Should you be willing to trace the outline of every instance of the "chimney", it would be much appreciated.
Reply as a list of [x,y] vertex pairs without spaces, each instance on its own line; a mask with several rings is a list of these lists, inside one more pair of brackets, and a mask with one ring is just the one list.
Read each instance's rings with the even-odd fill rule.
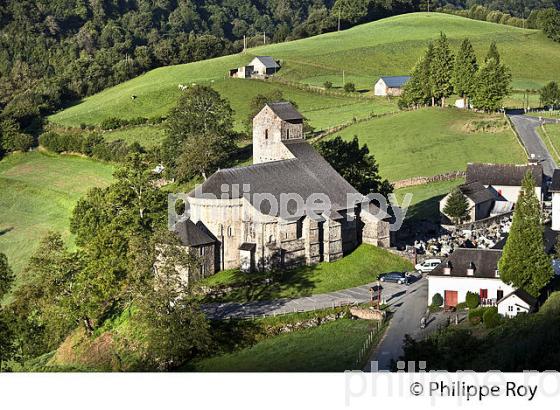
[[448,260],[443,270],[444,275],[450,275],[452,270],[452,265],[450,261]]
[[470,262],[467,269],[467,276],[474,276],[475,270],[475,266],[473,262]]

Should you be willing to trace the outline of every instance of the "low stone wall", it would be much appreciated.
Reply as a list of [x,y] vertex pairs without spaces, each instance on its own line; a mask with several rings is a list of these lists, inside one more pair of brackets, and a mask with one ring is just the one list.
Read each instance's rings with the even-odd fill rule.
[[505,213],[472,222],[468,222],[463,224],[457,225],[441,225],[446,229],[452,231],[452,230],[479,229],[487,227],[493,224],[493,223],[501,221],[502,219],[511,217],[513,215],[513,211]]
[[415,177],[407,179],[395,181],[393,183],[395,189],[396,189],[414,186],[423,185],[435,182],[453,180],[458,178],[462,178],[466,177],[466,171],[453,171],[448,173],[440,174],[428,177]]

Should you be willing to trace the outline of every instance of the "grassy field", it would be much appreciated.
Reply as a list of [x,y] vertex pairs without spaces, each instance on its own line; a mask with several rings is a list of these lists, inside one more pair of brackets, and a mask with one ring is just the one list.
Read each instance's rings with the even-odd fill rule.
[[103,136],[107,142],[121,139],[130,144],[136,142],[147,148],[160,144],[165,138],[165,131],[162,125],[143,125],[141,126],[136,126],[123,128],[108,132],[103,133]]
[[548,150],[557,164],[560,164],[560,124],[544,124],[544,130],[540,129],[539,132],[548,149]]
[[194,370],[201,372],[339,372],[353,369],[360,350],[366,339],[372,325],[370,321],[342,319],[319,326],[274,337],[260,342],[248,348],[232,353],[203,360],[196,364]]
[[435,221],[439,221],[439,201],[455,187],[464,182],[464,179],[459,178],[454,180],[437,182],[421,185],[403,188],[395,190],[399,205],[402,201],[404,196],[409,193],[413,195],[411,203],[406,215],[406,220],[419,219],[426,219]]
[[0,251],[6,254],[16,274],[22,269],[30,256],[39,244],[39,240],[50,230],[62,233],[64,238],[71,241],[69,230],[69,218],[75,202],[91,187],[108,185],[112,177],[113,166],[74,156],[59,156],[33,152],[24,154],[18,153],[9,156],[0,161]]
[[343,70],[345,81],[354,81],[360,90],[369,90],[380,75],[396,75],[408,73],[429,42],[437,37],[441,31],[446,33],[453,47],[457,48],[461,40],[468,35],[478,55],[482,58],[492,40],[496,41],[506,64],[512,69],[514,89],[536,88],[551,80],[560,80],[560,73],[557,63],[560,59],[560,45],[548,39],[539,31],[522,29],[436,13],[414,13],[393,17],[366,24],[338,33],[331,33],[291,42],[276,44],[250,49],[248,53],[229,56],[187,64],[160,68],[87,98],[82,102],[51,116],[51,121],[65,125],[96,124],[110,115],[125,118],[165,114],[174,103],[179,95],[178,84],[205,83],[211,85],[230,100],[239,120],[245,119],[250,95],[280,87],[287,98],[295,100],[304,114],[310,118],[313,125],[322,128],[352,119],[356,112],[385,111],[394,107],[385,100],[374,100],[372,111],[362,99],[345,96],[326,96],[269,81],[238,80],[226,78],[228,69],[249,62],[254,55],[271,55],[282,62],[282,68],[277,75],[288,80],[320,86],[327,79],[337,87],[342,86]]
[[504,127],[486,132],[471,130],[471,126],[482,121],[503,121],[500,116],[490,116],[462,110],[433,108],[406,112],[362,122],[342,130],[339,134],[349,140],[356,134],[362,143],[366,143],[378,161],[381,175],[393,181],[418,176],[430,176],[452,171],[465,169],[467,162],[474,162],[523,163],[526,159],[522,149],[511,130]]
[[[243,286],[229,293],[221,300],[228,301],[267,300],[283,297],[300,297],[329,292],[361,285],[375,281],[380,273],[391,271],[406,271],[412,269],[412,265],[407,261],[383,249],[369,245],[362,244],[350,254],[340,260],[333,262],[323,262],[318,264],[280,272],[278,280],[271,284],[267,285],[260,284]],[[245,284],[249,279],[254,279],[254,275],[245,274],[235,270],[221,271],[201,282],[208,286]]]

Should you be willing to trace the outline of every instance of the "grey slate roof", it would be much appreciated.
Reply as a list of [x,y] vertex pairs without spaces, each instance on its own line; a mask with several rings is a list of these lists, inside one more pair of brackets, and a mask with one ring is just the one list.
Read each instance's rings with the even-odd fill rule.
[[553,173],[551,184],[549,188],[549,192],[560,192],[560,169],[555,169]]
[[[502,254],[502,250],[490,249],[477,249],[459,248],[452,253],[446,261],[436,267],[429,275],[434,276],[468,277],[467,270],[472,261],[475,268],[473,277],[482,278],[496,278],[495,272],[497,268],[499,260]],[[444,269],[447,265],[448,261],[451,265],[451,275],[444,275]]]
[[274,59],[270,56],[256,56],[255,58],[259,60],[266,68],[280,68],[280,67]]
[[467,197],[472,200],[475,204],[479,204],[485,202],[495,200],[494,196],[484,185],[477,181],[474,182],[463,184],[458,187],[461,192]]
[[[258,164],[242,167],[219,170],[212,175],[199,187],[188,194],[192,196],[210,194],[218,198],[239,198],[243,196],[243,184],[250,184],[250,202],[263,213],[268,215],[279,216],[279,210],[272,208],[268,200],[258,201],[254,194],[259,193],[272,194],[279,204],[281,194],[299,194],[305,201],[313,194],[326,194],[330,201],[332,211],[344,211],[361,201],[362,195],[342,177],[332,167],[313,147],[303,140],[283,141],[295,158]],[[226,194],[222,194],[221,188],[224,183],[229,187],[236,184],[239,186],[239,192],[233,193],[231,187]],[[288,213],[294,213],[298,204],[293,201],[288,201]],[[347,204],[347,194],[351,194],[361,197],[352,204]],[[333,212],[333,216],[338,216]]]
[[254,243],[243,242],[239,247],[238,249],[240,250],[247,251],[254,251],[256,248],[256,244]]
[[291,103],[287,102],[273,102],[265,104],[270,107],[273,112],[284,121],[288,121],[303,120],[303,116],[295,109]]
[[182,244],[186,246],[197,246],[214,243],[216,241],[202,229],[198,226],[193,223],[190,219],[185,219],[187,220],[180,221],[175,224],[174,230],[180,238]]
[[379,78],[382,79],[389,88],[399,88],[404,87],[405,83],[409,81],[411,77],[409,76],[383,76]]
[[529,164],[525,165],[507,164],[494,164],[470,163],[467,165],[466,180],[467,183],[478,181],[484,185],[521,186],[523,178],[528,170],[532,173],[537,187],[542,186],[543,176],[543,170],[542,165],[538,164],[534,165]]

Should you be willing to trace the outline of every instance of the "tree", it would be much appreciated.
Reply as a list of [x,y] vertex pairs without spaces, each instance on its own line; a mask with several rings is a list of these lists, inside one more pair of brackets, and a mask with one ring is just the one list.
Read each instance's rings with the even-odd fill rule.
[[368,9],[368,1],[360,0],[336,0],[331,12],[333,16],[340,19],[351,23],[355,23],[367,15]]
[[494,43],[492,44],[485,62],[480,68],[476,76],[476,90],[472,97],[473,106],[484,111],[494,111],[502,107],[503,98],[509,94],[511,89],[511,74],[508,68],[500,62],[500,58]]
[[193,135],[184,142],[177,163],[177,169],[176,174],[179,181],[187,181],[200,174],[205,180],[208,175],[229,162],[231,155],[237,148],[235,142],[232,138],[224,138],[219,135],[209,133],[203,134]]
[[529,170],[523,180],[521,191],[514,212],[512,226],[499,263],[500,278],[506,283],[510,284],[517,288],[523,289],[537,298],[540,291],[550,280],[554,274],[550,258],[546,253],[544,248],[543,229],[541,222],[541,207],[534,191],[535,183]]
[[328,90],[332,88],[333,85],[332,82],[327,80],[323,84],[324,89]]
[[411,75],[411,79],[405,84],[403,93],[399,101],[399,106],[404,107],[408,107],[428,104],[431,100],[433,104],[432,83],[432,79],[430,73],[432,61],[434,54],[434,48],[432,43],[429,43],[425,53],[418,61],[414,67]]
[[[175,234],[163,231],[157,233],[148,245],[137,242],[136,246],[140,251],[135,252],[134,270],[136,280],[134,290],[134,303],[138,310],[133,319],[136,326],[141,330],[146,343],[150,365],[163,370],[171,369],[208,350],[211,343],[211,338],[208,323],[198,304],[192,294],[192,287],[185,276],[185,272],[198,268],[198,260],[181,246]],[[153,265],[158,266],[154,275]]]
[[466,295],[466,301],[465,299],[466,304],[469,309],[473,309],[477,308],[480,302],[480,298],[478,294],[473,292],[468,291]]
[[393,187],[387,179],[382,179],[379,173],[378,165],[373,155],[369,153],[369,149],[365,143],[361,148],[357,135],[350,141],[345,141],[338,135],[335,139],[323,140],[318,143],[316,147],[320,154],[330,163],[333,168],[361,193],[365,195],[372,193],[379,193],[386,196],[393,191]]
[[540,101],[542,105],[546,107],[549,106],[554,107],[560,104],[560,89],[558,85],[555,81],[551,81],[541,88],[539,92],[540,94]]
[[14,281],[15,277],[11,268],[8,263],[8,260],[5,254],[0,253],[0,303],[9,291]]
[[355,84],[351,82],[346,82],[344,85],[344,91],[347,92],[355,92],[356,90]]
[[490,45],[489,49],[485,58],[485,62],[487,62],[492,59],[493,59],[498,63],[500,63],[500,55],[495,41],[492,41]]
[[472,96],[476,89],[476,75],[478,68],[477,58],[471,43],[468,39],[464,39],[456,56],[453,71],[452,81],[455,93],[462,97],[465,101],[465,107],[469,107],[468,97]]
[[207,86],[196,85],[189,88],[182,94],[174,108],[170,111],[167,121],[167,136],[163,144],[164,157],[168,166],[174,170],[176,166],[176,158],[182,153],[184,143],[193,136],[208,135],[215,135],[233,141],[237,137],[233,130],[233,112],[227,100],[223,99],[216,91]]
[[446,36],[444,33],[440,33],[440,37],[436,41],[434,46],[433,55],[430,66],[430,74],[432,89],[432,98],[436,101],[441,101],[441,107],[445,106],[445,98],[449,97],[453,92],[453,86],[451,81],[452,77],[454,59]]
[[468,219],[469,211],[468,213],[469,207],[468,202],[466,198],[462,192],[457,188],[451,192],[449,197],[443,210],[444,214],[452,219],[455,224],[459,224]]

